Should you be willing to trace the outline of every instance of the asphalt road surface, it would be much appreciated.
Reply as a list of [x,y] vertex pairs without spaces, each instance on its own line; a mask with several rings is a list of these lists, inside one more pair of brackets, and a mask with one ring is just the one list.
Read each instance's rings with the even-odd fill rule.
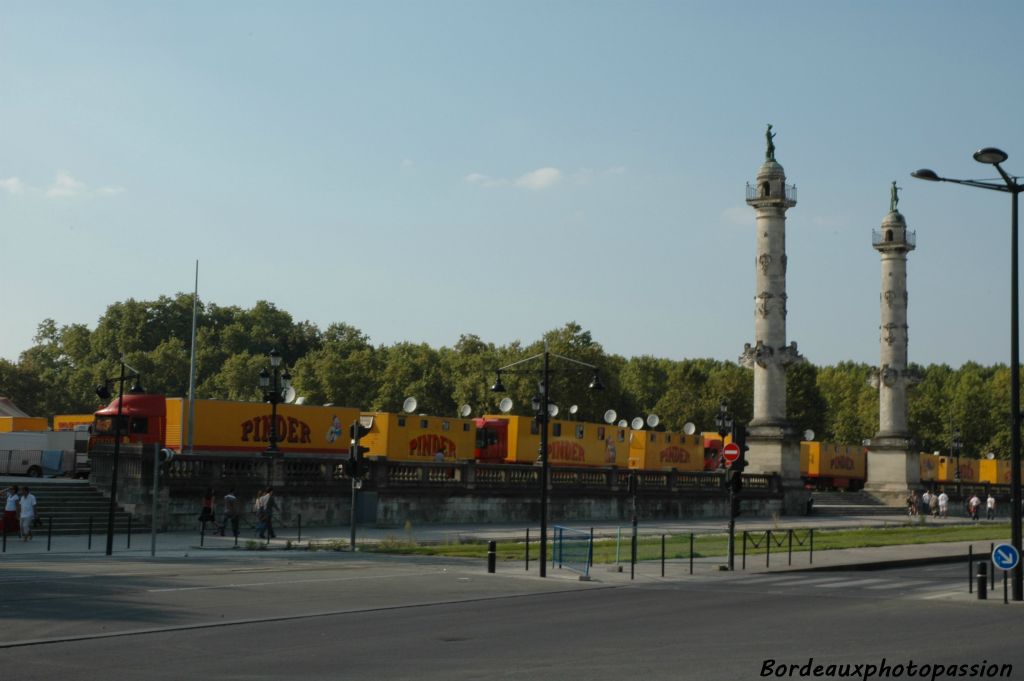
[[[1024,650],[1020,645],[1022,606],[994,600],[982,603],[966,598],[966,567],[958,566],[851,573],[723,574],[665,581],[649,577],[637,582],[597,569],[594,582],[580,582],[560,572],[544,581],[506,564],[489,576],[478,562],[402,559],[327,554],[297,557],[253,556],[193,560],[125,561],[84,560],[5,564],[0,577],[0,656],[4,677],[18,680],[295,679],[455,680],[464,679],[762,679],[767,659],[779,664],[864,665],[877,665],[1013,665],[1017,675],[1024,674]],[[874,588],[896,581],[901,587]]]

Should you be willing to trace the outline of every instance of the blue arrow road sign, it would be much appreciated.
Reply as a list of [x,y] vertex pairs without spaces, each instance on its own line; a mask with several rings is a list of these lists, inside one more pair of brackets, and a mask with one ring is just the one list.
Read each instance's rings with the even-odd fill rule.
[[1004,543],[997,546],[993,549],[992,560],[995,567],[1001,570],[1008,571],[1013,570],[1019,562],[1020,558],[1020,554],[1013,545]]

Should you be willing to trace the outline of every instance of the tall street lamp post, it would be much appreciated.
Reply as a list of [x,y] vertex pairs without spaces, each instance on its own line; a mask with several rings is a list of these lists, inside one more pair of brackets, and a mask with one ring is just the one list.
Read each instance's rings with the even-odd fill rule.
[[135,379],[129,393],[141,395],[144,391],[140,383],[140,376],[138,371],[126,363],[122,354],[120,361],[120,370],[119,377],[105,379],[104,383],[96,388],[95,392],[103,400],[111,399],[110,384],[114,381],[118,381],[118,403],[114,426],[114,447],[113,451],[110,496],[107,523],[106,556],[112,555],[113,545],[115,516],[117,505],[117,492],[120,446],[122,431],[124,386],[129,370]]
[[[999,165],[1007,160],[1008,155],[1000,149],[988,147],[975,152],[973,156],[976,161],[994,166],[1004,183],[979,180],[964,180],[941,177],[929,169],[920,169],[911,173],[914,178],[936,182],[948,182],[997,191],[1011,193],[1011,235],[1010,332],[1011,358],[1010,362],[1011,382],[1011,538],[1012,545],[1020,552],[1022,547],[1021,504],[1021,430],[1019,354],[1018,249],[1018,196],[1024,189],[1018,177],[1012,177]],[[1024,601],[1024,574],[1019,562],[1012,572],[1012,587],[1013,601]]]
[[548,454],[548,425],[551,417],[550,408],[554,405],[550,402],[549,391],[551,372],[550,361],[553,357],[592,371],[593,375],[588,387],[592,390],[602,390],[603,386],[597,373],[598,368],[593,365],[550,352],[545,341],[545,350],[541,353],[499,368],[495,382],[491,387],[492,392],[506,392],[501,377],[501,373],[536,373],[536,370],[517,368],[521,365],[538,360],[542,360],[542,365],[539,395],[532,400],[540,433],[540,446],[539,455],[541,467],[540,484],[540,515],[541,531],[539,565],[539,575],[546,578],[547,543],[548,487],[550,464]]
[[272,483],[272,471],[274,459],[282,457],[282,451],[278,448],[277,417],[277,405],[285,401],[284,394],[290,387],[291,376],[286,368],[282,371],[282,356],[273,348],[268,355],[271,367],[270,373],[266,368],[261,369],[259,376],[259,385],[263,393],[263,400],[270,403],[272,411],[269,427],[269,444],[263,455],[267,460],[267,482],[268,488]]

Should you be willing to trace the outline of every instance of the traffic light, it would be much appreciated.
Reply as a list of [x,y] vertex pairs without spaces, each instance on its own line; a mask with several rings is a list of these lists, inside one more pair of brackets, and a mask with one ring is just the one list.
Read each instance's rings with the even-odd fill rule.
[[351,443],[349,453],[349,459],[345,463],[345,470],[348,475],[353,478],[363,477],[367,471],[366,462],[363,457],[369,452],[369,448],[360,445],[360,439],[369,433],[371,429],[361,424],[358,419],[350,427],[350,431]]
[[730,491],[735,494],[742,492],[743,486],[742,474],[747,465],[746,454],[749,448],[746,444],[746,430],[744,426],[734,422],[732,433],[732,437],[733,443],[739,448],[739,457],[730,465],[728,473],[729,478],[728,481]]

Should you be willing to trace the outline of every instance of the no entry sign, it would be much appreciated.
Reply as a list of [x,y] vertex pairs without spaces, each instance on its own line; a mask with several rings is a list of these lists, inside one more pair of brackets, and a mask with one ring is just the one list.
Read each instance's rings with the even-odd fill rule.
[[739,458],[740,454],[740,450],[737,444],[733,443],[729,443],[722,449],[723,456],[728,464],[731,464]]

